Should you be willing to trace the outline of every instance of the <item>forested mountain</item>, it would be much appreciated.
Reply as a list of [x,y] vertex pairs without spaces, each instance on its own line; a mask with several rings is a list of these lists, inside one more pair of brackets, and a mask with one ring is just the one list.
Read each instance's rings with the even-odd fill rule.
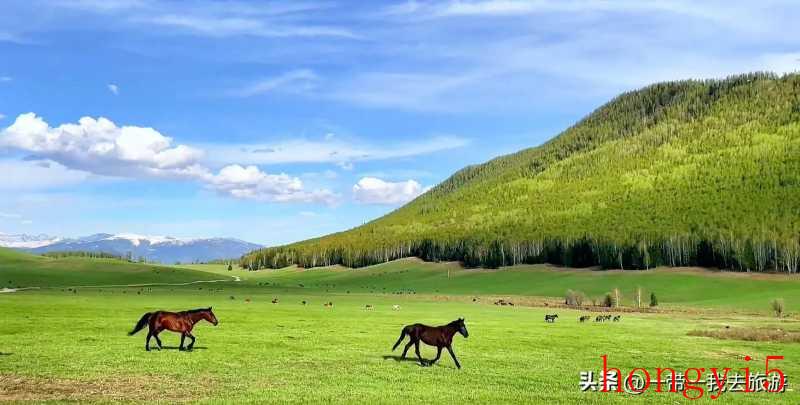
[[242,257],[242,266],[254,269],[298,264],[307,267],[335,264],[357,267],[416,255],[427,260],[460,260],[468,266],[493,266],[544,262],[574,266],[600,265],[606,268],[645,268],[661,265],[675,266],[696,265],[740,270],[797,272],[800,261],[800,76],[753,73],[720,80],[666,82],[622,94],[543,145],[463,169],[422,196],[390,214],[349,231],[287,245],[259,250]]

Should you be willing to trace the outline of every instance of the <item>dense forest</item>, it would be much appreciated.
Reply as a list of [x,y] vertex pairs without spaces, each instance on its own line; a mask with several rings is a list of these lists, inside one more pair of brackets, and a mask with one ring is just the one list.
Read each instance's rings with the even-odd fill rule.
[[124,257],[122,256],[104,252],[84,251],[54,251],[50,252],[46,252],[41,254],[41,256],[49,257],[54,258],[77,257],[88,258],[109,259],[113,259],[131,261],[130,257]]
[[348,231],[287,245],[262,249],[241,257],[241,266],[249,269],[278,268],[293,264],[309,267],[338,264],[359,267],[415,255],[425,260],[460,261],[467,266],[495,267],[525,263],[549,263],[574,267],[599,266],[606,268],[643,269],[658,266],[703,266],[745,271],[771,271],[797,273],[800,266],[800,74],[751,73],[719,80],[665,82],[622,94],[543,145],[463,169],[418,198],[388,215]]

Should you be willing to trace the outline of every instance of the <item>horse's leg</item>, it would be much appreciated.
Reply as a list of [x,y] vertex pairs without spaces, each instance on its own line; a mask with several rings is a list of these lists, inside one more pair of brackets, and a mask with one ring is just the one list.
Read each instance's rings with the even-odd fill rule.
[[437,346],[437,352],[436,356],[433,360],[429,361],[429,365],[432,365],[437,362],[440,358],[442,350],[442,348],[441,346]]
[[424,366],[426,365],[425,361],[421,356],[419,346],[420,348],[419,341],[420,340],[415,340],[415,352],[422,366]]
[[145,345],[146,351],[150,351],[149,343],[151,338],[153,335],[152,330],[149,330],[146,339],[146,343]]
[[185,340],[186,334],[182,332],[181,335],[181,339],[179,349],[180,351],[184,351],[185,350],[184,346],[184,342]]
[[155,338],[158,345],[158,349],[161,350],[163,347],[162,343],[158,335],[161,332],[159,331],[155,331],[157,332],[153,333],[153,337]]
[[191,337],[191,341],[189,344],[187,348],[188,350],[192,350],[196,339],[195,338],[190,332],[186,332],[186,334],[190,339]]
[[450,345],[446,346],[446,347],[448,351],[455,363],[458,369],[462,368],[461,367],[460,364],[457,359]]
[[409,341],[407,345],[406,345],[402,354],[402,358],[406,358],[407,351],[409,350],[409,349],[414,343],[413,339]]

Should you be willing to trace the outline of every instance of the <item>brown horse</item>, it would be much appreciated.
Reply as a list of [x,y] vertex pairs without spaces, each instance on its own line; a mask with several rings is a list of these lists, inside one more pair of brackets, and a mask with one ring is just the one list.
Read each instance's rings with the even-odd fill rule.
[[[157,335],[165,329],[182,334],[179,350],[192,350],[196,339],[191,332],[195,324],[201,320],[205,320],[216,326],[218,321],[213,312],[211,307],[207,308],[197,309],[179,312],[158,311],[145,313],[140,319],[132,331],[128,333],[129,336],[134,335],[145,327],[145,325],[149,325],[149,330],[146,341],[145,347],[147,351],[150,351],[149,344],[151,337],[155,337],[159,351],[162,347],[162,342]],[[184,341],[187,336],[192,339],[187,348],[184,348]]]
[[[456,366],[460,369],[461,367],[451,347],[453,337],[457,332],[467,338],[468,334],[463,317],[446,325],[433,327],[421,324],[416,324],[405,326],[402,331],[400,337],[391,350],[394,351],[404,339],[408,335],[410,339],[403,352],[402,358],[406,357],[407,352],[412,345],[414,345],[416,354],[422,366],[431,365],[438,361],[442,352],[442,348],[446,348],[454,361]],[[422,341],[428,345],[437,347],[437,353],[436,358],[427,363],[420,355],[419,342]]]

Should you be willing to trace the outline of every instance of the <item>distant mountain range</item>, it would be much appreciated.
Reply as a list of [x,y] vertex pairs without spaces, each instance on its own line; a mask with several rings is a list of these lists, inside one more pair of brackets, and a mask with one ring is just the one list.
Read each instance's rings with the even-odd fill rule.
[[73,251],[103,252],[123,256],[130,256],[134,261],[144,257],[147,261],[166,263],[181,263],[204,262],[222,259],[234,259],[263,246],[231,238],[212,238],[182,239],[165,236],[147,236],[131,234],[110,234],[102,233],[76,238],[60,238],[42,234],[36,235],[19,234],[15,235],[4,234],[0,233],[0,246],[18,249],[33,253]]

